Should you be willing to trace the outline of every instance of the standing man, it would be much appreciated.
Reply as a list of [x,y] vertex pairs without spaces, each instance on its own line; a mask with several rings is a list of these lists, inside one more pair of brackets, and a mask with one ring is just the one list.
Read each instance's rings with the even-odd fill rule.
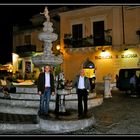
[[[77,87],[76,88],[76,92],[78,96],[78,117],[80,118],[87,115],[88,107],[87,103],[88,97],[88,92],[89,92],[91,87],[90,86],[90,82],[88,78],[86,76],[85,78],[85,73],[83,68],[80,72],[80,74],[76,76],[75,81],[74,79],[73,86]],[[84,107],[83,105],[84,102]]]
[[52,95],[56,94],[54,93],[55,89],[54,84],[54,77],[50,70],[51,70],[49,65],[46,65],[44,68],[44,72],[41,72],[39,76],[38,81],[37,87],[38,89],[38,93],[40,96],[40,109],[39,111],[40,115],[48,115],[49,108],[49,104],[51,95]]
[[131,78],[130,79],[130,85],[131,91],[131,95],[135,95],[136,97],[137,93],[138,82],[138,78],[135,72],[134,72]]

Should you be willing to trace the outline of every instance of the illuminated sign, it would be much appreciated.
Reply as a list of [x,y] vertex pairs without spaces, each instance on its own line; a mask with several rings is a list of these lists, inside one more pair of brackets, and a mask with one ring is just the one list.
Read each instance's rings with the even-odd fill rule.
[[111,59],[113,57],[111,55],[103,56],[99,55],[101,56],[95,56],[95,59]]
[[134,58],[138,57],[137,54],[123,54],[122,53],[121,58]]
[[106,51],[105,51],[101,52],[102,53],[98,56],[95,56],[95,59],[111,59],[112,58],[112,54],[111,56],[110,52]]

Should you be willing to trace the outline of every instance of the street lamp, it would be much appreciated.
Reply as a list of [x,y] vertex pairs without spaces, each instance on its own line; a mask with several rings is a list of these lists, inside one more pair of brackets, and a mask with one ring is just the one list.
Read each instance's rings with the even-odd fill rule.
[[61,48],[59,44],[56,46],[56,48],[59,52]]
[[61,54],[63,55],[63,52],[61,52],[61,46],[58,44],[56,47],[57,53],[58,55]]
[[53,55],[54,53],[56,57],[57,56],[61,54],[61,47],[58,43],[58,45],[54,46],[52,52],[53,50]]

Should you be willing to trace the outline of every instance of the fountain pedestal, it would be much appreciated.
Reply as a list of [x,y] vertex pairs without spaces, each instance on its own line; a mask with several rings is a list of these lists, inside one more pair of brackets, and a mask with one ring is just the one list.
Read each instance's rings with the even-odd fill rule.
[[104,98],[112,98],[111,91],[111,87],[112,89],[111,84],[111,80],[112,78],[110,74],[109,74],[105,76],[104,75],[103,81],[104,79]]
[[69,90],[61,89],[63,90],[58,90],[58,93],[57,93],[59,97],[59,111],[58,112],[62,113],[60,112],[65,113],[66,113],[65,98],[66,100],[65,96],[70,95],[70,90]]

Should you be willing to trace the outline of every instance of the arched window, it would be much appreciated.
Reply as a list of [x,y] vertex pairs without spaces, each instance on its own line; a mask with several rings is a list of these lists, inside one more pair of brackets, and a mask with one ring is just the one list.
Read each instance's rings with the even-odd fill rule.
[[95,66],[93,62],[87,59],[83,64],[83,68],[90,68],[88,69],[92,68],[91,69],[95,68]]
[[88,78],[92,78],[95,77],[95,66],[93,62],[88,59],[83,63],[83,69],[85,70],[85,74]]

